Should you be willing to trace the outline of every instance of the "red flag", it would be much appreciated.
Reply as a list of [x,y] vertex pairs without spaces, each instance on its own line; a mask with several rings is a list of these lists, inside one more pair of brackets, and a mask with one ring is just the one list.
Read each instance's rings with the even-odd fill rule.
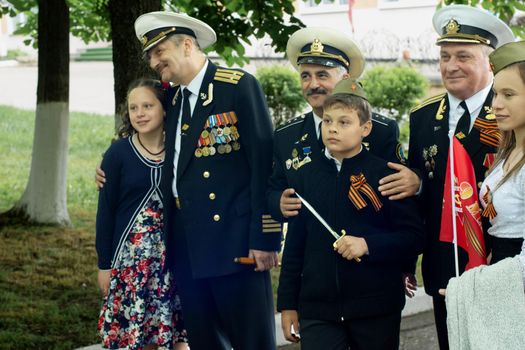
[[355,33],[355,30],[353,20],[352,8],[353,8],[355,1],[356,0],[348,0],[348,16],[351,28],[352,29],[352,33]]
[[[486,258],[485,246],[481,224],[481,211],[479,205],[475,174],[471,159],[463,146],[456,137],[453,137],[454,179],[454,192],[456,216],[457,244],[468,253],[468,262],[466,266],[466,270],[487,263]],[[450,152],[447,164],[440,234],[440,241],[447,242],[453,242],[454,237],[452,217],[451,192],[450,159]]]

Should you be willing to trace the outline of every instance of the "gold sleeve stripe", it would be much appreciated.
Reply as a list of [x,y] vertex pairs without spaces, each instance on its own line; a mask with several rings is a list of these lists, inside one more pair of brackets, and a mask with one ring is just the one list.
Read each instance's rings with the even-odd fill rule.
[[409,114],[414,112],[430,104],[438,101],[445,97],[445,93],[443,93],[429,98],[425,100],[411,109],[409,112]]
[[272,219],[272,216],[268,214],[263,214],[262,217],[264,219]]
[[263,233],[271,233],[275,232],[276,233],[280,233],[281,231],[281,229],[279,228],[274,228],[270,229],[263,229]]
[[280,228],[281,226],[281,224],[279,223],[275,224],[263,224],[263,228]]

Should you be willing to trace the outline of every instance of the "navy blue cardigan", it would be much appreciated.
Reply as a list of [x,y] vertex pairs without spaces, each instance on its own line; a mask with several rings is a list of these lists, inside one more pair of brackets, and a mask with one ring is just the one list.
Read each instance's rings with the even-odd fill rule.
[[98,256],[98,269],[109,269],[113,267],[116,258],[136,218],[153,193],[157,192],[162,199],[161,192],[159,188],[163,162],[157,162],[146,159],[138,151],[133,144],[131,138],[126,138],[114,142],[105,153],[101,166],[106,176],[106,183],[99,193],[96,227],[96,248]]

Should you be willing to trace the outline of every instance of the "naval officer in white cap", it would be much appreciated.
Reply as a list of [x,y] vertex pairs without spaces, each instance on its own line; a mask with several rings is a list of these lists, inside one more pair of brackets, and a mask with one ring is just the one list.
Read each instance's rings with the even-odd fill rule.
[[[273,300],[269,270],[277,264],[277,252],[280,247],[281,226],[265,211],[265,194],[266,182],[271,170],[272,152],[272,125],[262,90],[254,77],[241,70],[218,67],[207,59],[202,50],[214,44],[216,35],[212,28],[200,20],[181,14],[166,12],[152,12],[140,16],[135,23],[136,36],[143,44],[144,53],[151,68],[159,74],[162,80],[170,82],[175,86],[166,109],[166,156],[161,182],[164,204],[165,229],[167,233],[167,264],[174,269],[182,301],[185,324],[192,350],[247,349],[276,349]],[[248,257],[255,260],[255,265],[244,265],[233,262],[237,257]]]
[[[481,184],[497,150],[498,141],[497,124],[491,109],[493,76],[491,70],[488,56],[495,48],[514,40],[512,32],[508,26],[494,15],[484,10],[464,5],[454,5],[441,8],[433,16],[433,25],[439,36],[436,43],[440,48],[440,71],[446,93],[430,98],[412,109],[410,117],[409,167],[419,169],[423,181],[422,192],[420,196],[427,237],[427,243],[423,255],[422,267],[425,291],[433,297],[435,319],[440,349],[448,349],[445,298],[438,294],[438,289],[446,287],[449,279],[454,276],[454,252],[452,244],[439,241],[445,176],[449,144],[448,131],[453,129],[455,135],[466,149],[473,163],[477,182]],[[460,249],[459,256],[460,271],[464,270],[467,260],[467,253]]]
[[[277,129],[274,136],[274,166],[269,184],[268,199],[268,207],[272,216],[277,219],[284,220],[298,214],[301,202],[292,194],[297,178],[297,169],[290,164],[295,158],[299,163],[304,159],[315,160],[322,152],[323,145],[319,140],[324,101],[332,92],[335,85],[344,78],[357,79],[364,71],[365,60],[359,48],[350,36],[334,29],[322,27],[308,27],[296,31],[289,39],[287,45],[287,58],[300,75],[301,85],[304,98],[312,108],[312,111],[292,119]],[[393,163],[405,162],[402,148],[398,141],[399,129],[395,120],[373,113],[372,118],[373,127],[371,134],[364,139],[363,143],[371,153]],[[414,194],[419,185],[417,176],[412,172],[415,184]],[[402,167],[399,163],[395,166]]]

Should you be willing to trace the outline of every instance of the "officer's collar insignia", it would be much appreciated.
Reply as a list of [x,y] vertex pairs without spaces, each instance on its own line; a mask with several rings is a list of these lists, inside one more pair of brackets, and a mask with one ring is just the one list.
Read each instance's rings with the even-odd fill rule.
[[365,177],[363,173],[358,174],[360,175],[354,175],[350,176],[351,185],[348,193],[348,197],[352,203],[358,210],[362,209],[368,205],[362,196],[362,193],[368,198],[374,207],[375,211],[379,211],[383,205],[380,200],[378,196],[370,184],[368,184]]
[[444,117],[444,113],[446,109],[445,100],[445,98],[444,97],[441,101],[435,116],[435,119],[439,121],[443,119]]
[[365,148],[368,152],[370,147],[370,146],[369,142],[362,142],[362,144]]
[[460,26],[456,20],[452,19],[447,23],[446,28],[446,34],[456,34],[459,32],[460,28]]
[[307,139],[308,135],[308,133],[304,134],[301,138],[301,141],[305,141]]
[[312,43],[310,49],[311,52],[315,54],[316,53],[318,54],[323,53],[324,47],[320,40],[317,37]]
[[200,96],[202,100],[204,100],[203,104],[201,105],[205,106],[209,105],[213,100],[213,83],[209,83],[208,88],[208,94],[204,93],[201,93]]
[[176,104],[178,96],[180,91],[180,86],[179,88],[175,94],[172,100],[172,105],[174,106]]
[[455,136],[460,140],[464,139],[467,136],[461,131],[455,134]]
[[490,120],[495,120],[496,118],[495,113],[494,115],[492,107],[488,106],[484,106],[484,109],[487,114],[486,113],[485,119]]

